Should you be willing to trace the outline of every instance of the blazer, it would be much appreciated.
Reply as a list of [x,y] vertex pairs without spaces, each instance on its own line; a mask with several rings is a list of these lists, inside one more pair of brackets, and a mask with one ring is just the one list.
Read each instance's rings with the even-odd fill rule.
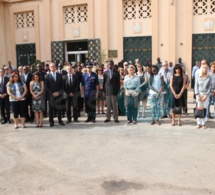
[[39,72],[40,78],[42,81],[45,81],[45,77],[46,73],[44,72]]
[[63,95],[63,80],[62,75],[56,72],[56,82],[54,79],[51,72],[49,73],[51,74],[46,74],[45,77],[45,83],[47,96],[48,100],[52,94],[56,92],[57,92],[61,95]]
[[[27,88],[27,92],[26,96],[32,96],[30,92],[30,82],[32,81],[32,77],[33,77],[32,73],[29,72],[27,77],[26,81],[24,80],[25,83]],[[24,78],[25,80],[25,77]]]
[[[74,75],[78,78],[79,86],[82,82],[82,73],[78,72],[77,71]],[[79,90],[80,92],[80,87]]]
[[59,69],[58,72],[60,74],[63,76],[67,75],[67,71],[63,70],[61,70],[61,74]]
[[80,87],[79,78],[75,75],[73,73],[72,78],[72,84],[70,87],[68,75],[63,76],[64,91],[69,95],[71,93],[75,94],[76,93],[80,91]]
[[113,73],[112,78],[110,78],[109,71],[110,70],[105,71],[104,73],[103,90],[104,91],[106,95],[112,95],[116,96],[120,90],[120,76],[119,72],[113,69]]
[[[3,93],[2,94],[8,93],[7,92],[7,83],[9,82],[9,78],[4,76],[3,81]],[[0,94],[1,94],[1,93],[0,92]],[[7,96],[6,95],[6,97],[7,97]]]

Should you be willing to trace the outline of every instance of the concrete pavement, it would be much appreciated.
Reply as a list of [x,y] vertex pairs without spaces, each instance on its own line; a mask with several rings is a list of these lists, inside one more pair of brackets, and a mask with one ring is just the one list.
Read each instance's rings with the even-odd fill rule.
[[[0,136],[0,195],[98,195],[141,195],[145,194],[154,195],[200,195],[215,194],[215,124],[212,120],[208,122],[208,129],[195,129],[196,122],[193,118],[193,114],[182,118],[183,126],[171,127],[171,121],[167,119],[163,120],[161,126],[156,125],[152,126],[149,123],[149,118],[139,120],[138,125],[126,125],[126,117],[120,117],[120,123],[116,124],[113,122],[107,124],[103,123],[105,117],[101,115],[97,117],[97,124],[84,124],[85,117],[80,117],[80,124],[72,123],[63,127],[56,124],[53,128],[49,128],[47,119],[45,119],[45,127],[41,128],[34,128],[35,124],[27,123],[27,129],[13,129],[13,125],[1,125]],[[191,114],[194,104],[189,104]],[[149,109],[146,115],[150,115]]]

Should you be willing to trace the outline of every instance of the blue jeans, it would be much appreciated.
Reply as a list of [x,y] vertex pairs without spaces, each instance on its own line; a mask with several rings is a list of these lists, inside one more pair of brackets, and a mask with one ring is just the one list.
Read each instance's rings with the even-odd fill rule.
[[210,105],[212,105],[213,103],[214,107],[214,120],[215,118],[215,95],[213,98],[211,92],[209,96],[209,101],[206,115],[206,118],[209,118],[210,114]]

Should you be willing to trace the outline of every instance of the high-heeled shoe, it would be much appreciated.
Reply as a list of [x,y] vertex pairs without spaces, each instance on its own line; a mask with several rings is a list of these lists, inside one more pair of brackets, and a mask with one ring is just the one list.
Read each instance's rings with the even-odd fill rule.
[[172,121],[171,125],[174,126],[175,126],[175,121]]

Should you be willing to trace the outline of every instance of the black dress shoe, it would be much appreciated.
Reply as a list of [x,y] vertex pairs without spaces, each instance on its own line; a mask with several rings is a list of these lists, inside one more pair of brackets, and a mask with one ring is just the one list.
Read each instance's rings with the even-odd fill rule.
[[104,122],[106,123],[112,121],[110,119],[106,119]]
[[77,119],[73,119],[75,120],[73,121],[78,123],[80,121]]
[[161,117],[163,120],[163,118],[167,118],[167,115]]
[[119,123],[119,120],[117,119],[116,118],[115,123]]
[[54,126],[54,122],[50,122],[50,127],[53,127]]
[[63,126],[65,125],[63,121],[60,121],[59,124]]
[[97,121],[94,119],[92,119],[91,122],[94,123]]
[[7,123],[8,122],[4,120],[0,123],[3,124]]
[[88,119],[85,121],[87,123],[91,121],[92,120]]

